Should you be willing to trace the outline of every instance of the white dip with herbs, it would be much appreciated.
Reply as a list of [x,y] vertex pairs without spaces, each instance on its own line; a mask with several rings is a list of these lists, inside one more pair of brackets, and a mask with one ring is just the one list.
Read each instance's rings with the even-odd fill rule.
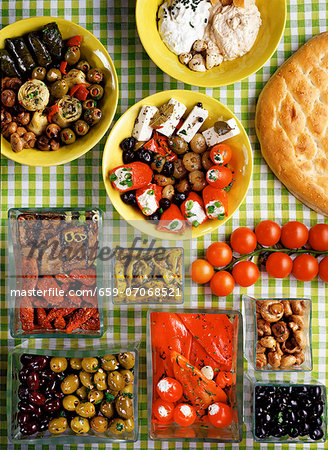
[[158,12],[159,24],[158,22],[159,33],[163,41],[170,50],[177,55],[190,52],[192,46],[195,41],[203,38],[208,21],[211,4],[208,0],[168,0],[161,5]]

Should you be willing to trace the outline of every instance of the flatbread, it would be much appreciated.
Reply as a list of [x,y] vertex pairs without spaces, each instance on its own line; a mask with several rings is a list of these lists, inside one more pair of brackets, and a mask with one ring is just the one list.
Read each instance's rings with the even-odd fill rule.
[[293,195],[310,208],[324,215],[328,215],[328,33],[324,32],[312,38],[295,53],[278,69],[265,86],[259,98],[256,111],[256,130],[261,146],[262,154],[272,171]]

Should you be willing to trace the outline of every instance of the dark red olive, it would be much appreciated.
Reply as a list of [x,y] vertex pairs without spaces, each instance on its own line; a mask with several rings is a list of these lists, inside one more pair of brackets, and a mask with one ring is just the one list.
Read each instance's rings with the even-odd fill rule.
[[27,365],[34,357],[34,355],[26,354],[22,354],[20,358],[20,360],[22,364],[23,365]]
[[48,380],[48,383],[46,389],[44,391],[47,396],[52,394],[57,388],[58,384],[57,384],[56,380]]
[[23,435],[31,435],[37,433],[39,430],[38,424],[36,420],[32,420],[26,423],[21,426],[20,430]]
[[52,400],[47,400],[45,404],[43,406],[43,410],[46,412],[52,412],[56,411],[60,408],[61,404],[60,400],[59,399],[56,399]]
[[42,419],[39,423],[39,431],[44,431],[48,430],[48,426],[50,421],[50,418],[45,418],[47,419]]
[[18,407],[19,411],[28,413],[36,417],[40,417],[42,412],[40,407],[32,404],[25,401],[21,401],[18,403]]
[[56,399],[60,399],[59,400],[63,399],[65,395],[64,394],[64,393],[60,391],[56,391],[53,393],[53,397]]
[[29,369],[36,370],[41,370],[45,368],[48,362],[48,358],[44,356],[36,356],[29,362],[28,367]]
[[29,393],[29,389],[25,386],[21,384],[18,390],[18,397],[22,400],[27,400],[28,398]]
[[21,369],[19,373],[19,378],[20,382],[25,384],[28,376],[30,372],[29,372],[28,368],[25,367]]
[[30,420],[30,417],[28,413],[20,412],[18,414],[18,422],[21,426],[22,425],[26,423]]
[[38,390],[40,385],[40,380],[39,376],[37,372],[32,372],[28,375],[26,383],[29,389],[33,391],[36,390]]
[[42,393],[35,391],[34,391],[29,394],[29,401],[33,404],[40,406],[44,405],[45,401],[46,403],[46,398]]

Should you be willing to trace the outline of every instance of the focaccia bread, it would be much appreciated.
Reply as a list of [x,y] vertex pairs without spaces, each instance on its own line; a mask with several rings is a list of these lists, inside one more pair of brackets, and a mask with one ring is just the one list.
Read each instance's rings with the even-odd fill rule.
[[285,62],[276,72],[265,86],[259,98],[256,111],[256,130],[261,146],[262,155],[274,173],[292,194],[307,206],[320,213],[328,216],[328,31],[313,37]]

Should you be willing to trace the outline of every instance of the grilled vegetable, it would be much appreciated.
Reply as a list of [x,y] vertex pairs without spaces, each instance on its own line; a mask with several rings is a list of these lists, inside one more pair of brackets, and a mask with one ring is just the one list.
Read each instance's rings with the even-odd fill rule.
[[42,34],[42,40],[48,50],[50,54],[55,60],[59,61],[61,58],[64,46],[61,34],[56,23],[52,22],[44,26],[41,32]]
[[15,38],[6,38],[5,43],[6,48],[14,59],[17,64],[22,75],[26,75],[30,74],[36,65],[35,62],[24,41],[21,37]]
[[26,40],[30,49],[31,49],[36,60],[39,66],[43,67],[47,67],[48,66],[52,63],[52,59],[46,47],[39,37],[38,33],[34,31],[30,33],[26,36]]

